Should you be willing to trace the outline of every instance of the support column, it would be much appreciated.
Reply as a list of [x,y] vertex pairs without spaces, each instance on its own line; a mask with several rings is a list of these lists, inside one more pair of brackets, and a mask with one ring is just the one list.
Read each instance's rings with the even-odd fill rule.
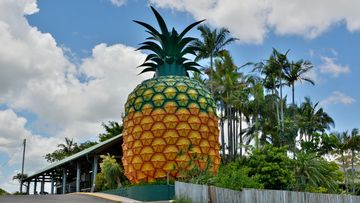
[[45,180],[45,173],[42,177],[41,187],[40,192],[40,194],[44,194],[45,190],[44,192]]
[[33,189],[34,193],[35,194],[36,194],[37,180],[36,176],[34,182],[34,191]]
[[26,192],[28,196],[29,195],[30,187],[30,183],[32,182],[28,181],[27,184]]
[[91,188],[91,192],[93,192],[95,187],[96,182],[96,178],[98,166],[98,157],[96,156],[94,156],[93,165],[93,172],[92,177],[93,183]]
[[76,177],[76,192],[80,192],[80,177],[81,171],[80,164],[81,163],[77,162],[77,166]]
[[54,172],[51,172],[51,194],[54,194]]
[[66,177],[67,179],[66,169],[63,169],[62,184],[62,194],[65,194],[66,192]]

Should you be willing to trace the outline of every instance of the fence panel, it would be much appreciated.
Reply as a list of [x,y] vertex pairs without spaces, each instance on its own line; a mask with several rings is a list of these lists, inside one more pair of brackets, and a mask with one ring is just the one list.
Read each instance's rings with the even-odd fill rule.
[[326,194],[290,191],[272,190],[246,189],[241,190],[243,191],[238,191],[222,188],[212,186],[192,184],[188,183],[179,182],[175,182],[175,193],[176,197],[187,197],[191,199],[194,203],[236,203],[360,203],[360,196],[346,195]]

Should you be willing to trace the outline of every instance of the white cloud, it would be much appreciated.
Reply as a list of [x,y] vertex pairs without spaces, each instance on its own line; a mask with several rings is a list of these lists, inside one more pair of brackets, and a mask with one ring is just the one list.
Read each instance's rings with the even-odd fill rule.
[[349,105],[353,104],[356,100],[353,98],[339,91],[333,91],[332,94],[320,102],[320,105],[324,106],[334,104],[338,104]]
[[197,1],[187,0],[149,0],[153,3],[160,7],[190,12],[197,20],[203,19],[207,19],[207,22],[213,26],[218,27],[227,27],[233,35],[239,38],[241,42],[257,43],[261,43],[263,40],[267,31],[266,18],[269,6],[269,2],[266,0],[242,0],[238,1],[228,0],[201,0]]
[[197,19],[201,19],[206,18],[212,26],[229,28],[233,35],[239,38],[240,42],[253,43],[261,43],[264,39],[269,29],[273,29],[278,34],[289,34],[302,36],[310,39],[318,36],[333,26],[339,23],[345,23],[349,31],[356,31],[360,30],[360,14],[357,8],[360,8],[360,1],[354,0],[341,1],[335,0],[293,0],[289,1],[277,0],[240,0],[236,1],[230,0],[201,0],[197,1],[185,0],[149,0],[154,4],[160,7],[186,11],[193,15]]
[[[22,158],[22,145],[23,139],[27,140],[26,154],[25,169],[25,173],[31,173],[39,169],[46,164],[44,157],[45,153],[54,150],[59,142],[63,141],[53,137],[46,138],[39,135],[35,135],[26,129],[25,130],[26,119],[22,117],[18,117],[14,111],[9,109],[7,110],[0,111],[0,153],[5,154],[11,159],[5,164],[9,167],[16,165],[20,166]],[[8,171],[4,171],[5,167],[0,168],[0,174],[2,174],[6,177],[1,177],[0,182],[0,187],[12,192],[18,189],[18,184],[10,179],[16,172],[10,170],[11,175]]]
[[126,0],[110,0],[112,4],[118,7],[119,7],[126,3]]
[[347,65],[343,65],[335,63],[336,62],[336,58],[326,57],[322,56],[321,59],[323,62],[323,63],[319,68],[321,73],[329,74],[333,77],[335,78],[341,75],[342,74],[347,74],[351,72],[350,67]]
[[[0,104],[5,104],[8,109],[0,111],[0,153],[7,155],[10,159],[8,165],[16,166],[21,158],[21,140],[27,138],[27,147],[26,160],[33,160],[26,162],[26,173],[30,174],[46,165],[43,155],[54,150],[58,143],[63,142],[64,137],[74,138],[74,141],[79,142],[91,139],[95,139],[102,130],[101,123],[111,120],[120,121],[126,99],[132,89],[150,75],[137,76],[138,72],[135,67],[141,63],[146,56],[140,52],[134,52],[135,48],[118,44],[110,46],[99,44],[92,51],[92,55],[82,61],[77,65],[68,60],[64,53],[70,51],[57,44],[55,39],[48,33],[42,33],[34,27],[30,26],[24,16],[38,11],[35,0],[31,1],[21,0],[17,1],[9,0],[1,0],[0,6]],[[26,127],[27,119],[16,114],[17,111],[25,111],[34,114],[36,118],[30,125],[40,131],[45,133],[50,137],[45,137],[41,134],[34,134]],[[1,168],[3,176],[0,180],[0,187],[5,186],[11,187],[6,189],[13,192],[19,188],[12,187],[14,183],[3,177],[14,175],[10,169]],[[78,76],[89,79],[84,82]]]

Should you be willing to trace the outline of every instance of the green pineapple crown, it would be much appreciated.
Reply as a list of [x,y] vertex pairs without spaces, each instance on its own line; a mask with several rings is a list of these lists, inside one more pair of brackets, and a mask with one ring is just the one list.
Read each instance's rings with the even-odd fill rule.
[[187,71],[191,71],[200,72],[196,67],[200,65],[195,62],[191,61],[183,56],[189,54],[196,55],[195,51],[199,49],[191,44],[197,38],[188,37],[184,37],[187,32],[197,25],[205,20],[198,21],[191,24],[184,29],[180,34],[173,28],[171,32],[168,29],[165,22],[159,13],[152,7],[151,8],[156,18],[160,28],[160,32],[150,25],[146,23],[139,21],[133,20],[137,23],[143,26],[148,30],[145,31],[151,35],[151,36],[145,39],[148,40],[140,44],[141,46],[136,50],[149,50],[153,52],[146,57],[145,62],[137,67],[146,67],[140,73],[150,72],[155,71],[155,77],[170,75],[179,76],[188,76]]

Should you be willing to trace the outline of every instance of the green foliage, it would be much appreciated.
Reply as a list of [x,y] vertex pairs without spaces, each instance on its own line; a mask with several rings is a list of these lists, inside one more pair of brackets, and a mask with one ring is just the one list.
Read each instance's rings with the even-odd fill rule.
[[[122,185],[121,181],[125,181],[126,177],[124,175],[124,170],[116,160],[115,157],[108,154],[109,155],[101,155],[102,161],[100,164],[101,171],[104,181],[104,186],[102,187],[105,187],[109,189],[114,189],[122,186]],[[101,175],[99,178],[102,179]]]
[[103,133],[99,134],[99,141],[102,142],[118,135],[122,133],[123,129],[123,125],[118,123],[115,121],[109,121],[108,124],[102,123],[103,128],[105,129],[105,133]]
[[334,193],[338,192],[339,188],[337,183],[343,180],[342,174],[339,170],[339,166],[333,162],[329,162],[313,153],[300,152],[296,154],[296,159],[294,163],[295,167],[295,171],[297,179],[297,185],[296,190],[314,192],[329,192]]
[[207,184],[212,185],[219,187],[227,188],[235,190],[242,190],[242,188],[264,188],[263,184],[259,183],[256,179],[249,177],[250,168],[246,166],[244,166],[239,162],[231,162],[231,163],[221,166],[220,167],[218,172],[215,176],[211,176],[208,180]]
[[10,194],[1,188],[0,189],[0,195],[5,195]]
[[[87,141],[79,144],[73,141],[73,139],[67,138],[65,138],[65,143],[58,144],[58,149],[52,152],[45,155],[45,159],[50,163],[54,162],[59,161],[65,158],[81,151],[97,144],[99,143],[92,141]],[[121,125],[114,121],[109,121],[108,124],[102,123],[102,125],[104,128],[106,132],[104,133],[99,134],[99,141],[102,142],[109,139],[122,133],[123,129],[123,125]]]
[[250,156],[247,162],[247,166],[250,168],[249,175],[258,181],[263,184],[265,189],[286,189],[295,182],[295,178],[293,173],[291,169],[292,164],[292,160],[287,156],[287,147],[276,148],[271,145],[266,145],[261,148],[254,150]]
[[59,161],[67,157],[79,152],[96,144],[97,144],[97,142],[87,141],[83,143],[79,144],[73,141],[74,140],[66,137],[65,139],[65,143],[58,144],[58,149],[51,153],[46,154],[45,157],[46,160],[51,163],[54,162]]
[[12,179],[14,180],[18,180],[19,182],[20,184],[21,182],[21,180],[25,179],[29,176],[28,175],[24,173],[25,174],[19,173],[18,172],[15,176],[14,175]]
[[104,177],[104,174],[101,172],[96,175],[95,184],[96,182],[95,186],[94,191],[97,192],[108,190],[110,189],[106,183],[106,181]]
[[189,197],[179,196],[181,197],[176,197],[174,201],[170,201],[173,203],[192,203],[192,201]]

